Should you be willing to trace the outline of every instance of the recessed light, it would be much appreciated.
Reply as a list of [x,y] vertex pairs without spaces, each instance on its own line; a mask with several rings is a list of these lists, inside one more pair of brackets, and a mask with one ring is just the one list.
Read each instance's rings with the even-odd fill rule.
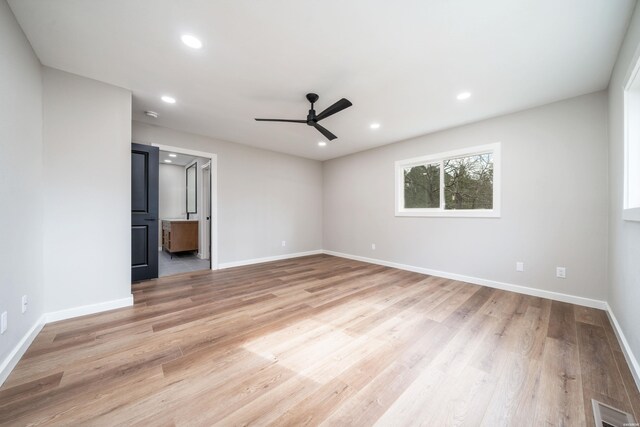
[[173,158],[177,157],[177,154],[171,153],[170,152],[169,157],[173,157]]
[[167,163],[172,163],[172,161],[168,159],[165,159],[164,162]]
[[184,44],[194,49],[199,49],[202,47],[202,43],[199,39],[192,35],[186,34],[182,35],[181,39]]
[[471,93],[469,92],[461,92],[463,93],[459,93],[456,98],[459,100],[465,100],[471,97]]
[[318,146],[319,146],[323,147],[327,145],[327,143],[323,141],[319,141],[321,142],[318,142]]
[[370,123],[370,128],[372,129],[376,129],[380,128],[380,123],[372,123],[371,125]]
[[161,97],[162,101],[172,104],[176,103],[176,102],[175,98],[166,95]]

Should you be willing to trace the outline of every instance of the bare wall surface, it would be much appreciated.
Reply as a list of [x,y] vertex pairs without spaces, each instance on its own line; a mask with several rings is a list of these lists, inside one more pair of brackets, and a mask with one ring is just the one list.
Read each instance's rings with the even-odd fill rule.
[[609,266],[609,288],[608,301],[625,335],[636,358],[640,355],[640,222],[622,221],[624,157],[624,130],[623,89],[627,75],[639,57],[640,39],[640,8],[636,8],[614,70],[609,88],[609,134],[610,138],[609,155]]
[[[324,162],[324,249],[419,267],[600,300],[606,299],[607,193],[607,99],[604,91],[410,140]],[[394,161],[495,142],[502,143],[502,218],[423,218],[394,216]],[[555,278],[555,266],[567,267],[567,279]],[[525,272],[514,271],[517,260],[525,262]]]
[[[159,219],[165,219],[186,218],[186,195],[185,172],[184,166],[164,164],[162,162],[159,166]],[[160,221],[158,222],[158,245],[162,246],[162,225]]]
[[[8,329],[0,338],[0,364],[41,316],[44,309],[43,280],[42,223],[43,194],[42,187],[42,79],[41,66],[7,4],[4,0],[0,0],[0,69],[0,223],[2,227],[2,243],[0,247],[0,312],[8,311]],[[24,315],[21,311],[21,295],[29,295],[28,311]]]
[[[154,143],[217,154],[218,176],[218,237],[219,263],[224,263],[322,249],[322,167],[319,161],[305,159],[218,140],[133,121],[133,141],[148,144]],[[282,241],[286,241],[286,246],[282,247]]]
[[44,177],[45,195],[44,242],[46,311],[51,312],[91,304],[127,298],[131,295],[130,251],[131,161],[131,93],[123,89],[61,71],[44,67]]

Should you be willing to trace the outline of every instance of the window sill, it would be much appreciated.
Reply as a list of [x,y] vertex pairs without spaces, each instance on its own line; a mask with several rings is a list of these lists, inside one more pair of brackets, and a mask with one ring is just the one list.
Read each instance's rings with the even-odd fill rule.
[[493,209],[495,210],[449,210],[445,211],[441,210],[425,211],[409,211],[405,210],[401,211],[396,211],[395,216],[398,217],[441,217],[486,218],[500,218],[500,211]]
[[623,209],[622,216],[623,220],[628,221],[636,221],[640,222],[640,208],[631,208],[627,209]]

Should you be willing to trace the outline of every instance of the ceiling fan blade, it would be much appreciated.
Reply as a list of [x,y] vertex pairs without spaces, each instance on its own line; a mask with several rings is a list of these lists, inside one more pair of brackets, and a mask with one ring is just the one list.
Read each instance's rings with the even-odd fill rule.
[[319,121],[334,114],[343,110],[353,105],[349,100],[343,98],[338,101],[326,109],[316,116],[316,120]]
[[256,121],[263,121],[278,122],[282,122],[301,123],[305,123],[306,125],[307,121],[305,120],[299,120],[279,119],[265,119],[255,118]]
[[314,123],[314,125],[313,126],[327,138],[327,139],[332,140],[336,139],[337,137],[325,128],[318,124],[319,123]]

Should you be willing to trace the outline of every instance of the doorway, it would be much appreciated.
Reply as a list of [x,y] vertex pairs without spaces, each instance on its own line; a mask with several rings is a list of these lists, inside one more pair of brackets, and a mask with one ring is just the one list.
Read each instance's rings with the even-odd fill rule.
[[157,163],[159,195],[156,259],[159,263],[156,278],[200,270],[216,270],[218,265],[217,242],[217,208],[216,203],[217,159],[215,154],[159,144],[149,145],[158,151]]

